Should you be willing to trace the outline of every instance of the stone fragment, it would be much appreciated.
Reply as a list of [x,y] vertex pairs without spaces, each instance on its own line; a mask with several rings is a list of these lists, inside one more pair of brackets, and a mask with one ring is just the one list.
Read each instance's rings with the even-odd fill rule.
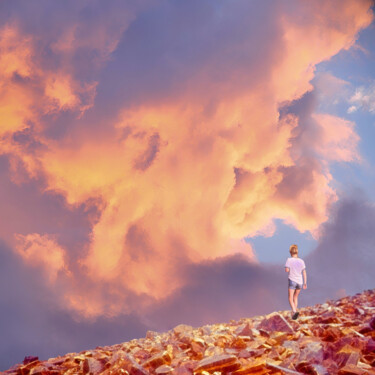
[[128,373],[131,375],[149,375],[149,372],[140,365],[136,363],[132,363],[129,367]]
[[240,369],[230,373],[230,375],[245,375],[249,374],[256,375],[263,375],[270,374],[272,370],[265,368],[264,368],[257,370],[252,370],[251,368],[247,367],[242,367],[244,368],[240,368]]
[[331,342],[337,341],[341,336],[341,332],[339,328],[335,327],[329,327],[323,331],[322,338],[324,341]]
[[172,374],[180,375],[184,375],[193,374],[194,369],[196,368],[198,362],[196,361],[192,361],[186,360],[188,361],[183,361],[179,366],[173,369]]
[[143,366],[136,362],[134,358],[129,354],[123,353],[125,354],[119,353],[116,354],[121,355],[119,362],[116,363],[118,367],[120,367],[126,369],[129,374],[130,375],[149,375],[149,373]]
[[224,353],[224,349],[222,347],[214,346],[210,346],[205,350],[204,355],[206,357],[222,355]]
[[261,353],[254,349],[244,349],[240,351],[239,351],[237,355],[238,358],[243,358],[245,359],[250,358],[254,358],[260,355],[260,354]]
[[271,334],[271,338],[275,340],[278,345],[281,344],[288,338],[289,334],[290,333],[284,332],[275,332]]
[[203,356],[204,353],[206,349],[205,343],[203,339],[198,338],[194,338],[191,342],[191,347],[192,349],[195,354]]
[[129,372],[122,368],[115,368],[113,369],[108,369],[104,371],[101,375],[129,375]]
[[329,311],[328,311],[316,318],[319,323],[326,323],[324,324],[333,323],[341,323],[341,321],[336,314],[336,311],[333,310]]
[[162,365],[157,368],[156,367],[155,373],[159,375],[170,374],[173,370],[173,368],[171,366],[167,365]]
[[104,367],[103,363],[94,358],[90,357],[87,357],[82,363],[82,371],[84,375],[88,374],[91,375],[97,375],[101,373],[104,369]]
[[58,375],[59,373],[59,371],[50,370],[44,366],[42,365],[37,366],[32,368],[29,373],[31,375]]
[[240,368],[232,373],[234,375],[242,375],[254,373],[257,373],[262,370],[268,372],[266,366],[266,362],[263,358],[262,360],[258,359],[253,361],[245,366]]
[[371,352],[375,353],[375,340],[371,338],[367,341],[365,349],[365,353],[371,353]]
[[51,358],[47,360],[49,361],[46,361],[52,365],[60,365],[64,363],[65,361],[66,363],[67,358],[64,358],[59,357],[55,358]]
[[158,353],[156,354],[147,360],[142,364],[145,367],[149,367],[156,368],[162,365],[171,363],[171,357],[168,351],[164,351],[160,353]]
[[359,332],[360,333],[366,335],[366,334],[371,332],[372,330],[372,329],[368,324],[364,324],[360,326],[358,330]]
[[310,363],[320,363],[323,361],[324,355],[323,345],[319,342],[318,342],[312,341],[314,342],[308,342],[305,347],[301,350],[299,360],[302,361],[306,361]]
[[362,334],[353,329],[354,328],[349,327],[349,330],[355,334],[356,335],[362,338],[366,337]]
[[296,370],[304,374],[315,375],[330,375],[328,371],[324,366],[317,364],[311,363],[304,361],[303,362],[299,362],[296,366]]
[[252,337],[256,336],[260,336],[260,334],[259,330],[258,330],[255,328],[251,328]]
[[196,372],[206,371],[223,370],[233,366],[233,365],[237,365],[238,361],[237,357],[234,355],[223,354],[223,355],[208,357],[203,359],[199,362],[194,370]]
[[293,333],[294,331],[290,324],[289,324],[283,316],[276,312],[269,315],[264,319],[261,322],[257,328],[257,330],[262,329],[268,332],[272,332],[276,331],[283,332]]
[[173,369],[173,370],[171,374],[176,375],[189,375],[193,374],[193,371],[185,367],[180,367]]
[[247,346],[247,344],[244,339],[240,337],[236,337],[232,342],[230,345],[232,348],[241,349],[245,349]]
[[147,339],[151,339],[152,340],[156,338],[159,334],[158,332],[148,330],[146,333],[146,337]]
[[366,374],[366,370],[364,370],[354,365],[347,365],[343,367],[338,371],[338,375],[362,375]]
[[253,337],[253,333],[251,329],[252,328],[249,323],[247,323],[239,326],[234,332],[235,335],[240,336],[248,336]]
[[183,333],[190,332],[193,330],[193,327],[189,325],[181,324],[177,326],[173,329],[173,332],[177,335],[179,335]]
[[375,329],[375,316],[373,317],[372,318],[369,323],[369,325],[374,331]]
[[269,368],[273,369],[280,370],[282,374],[286,374],[297,375],[301,375],[301,373],[290,369],[282,366],[280,366],[275,363],[270,361],[266,361],[266,366]]
[[25,365],[29,363],[33,362],[39,359],[37,356],[25,356],[23,362],[24,366]]
[[20,367],[18,371],[19,374],[22,375],[29,375],[31,369],[36,366],[39,365],[40,361],[38,360],[34,360],[29,362],[25,365]]
[[79,363],[85,360],[86,358],[85,356],[81,354],[82,355],[78,355],[74,356],[74,362]]
[[151,357],[151,355],[149,351],[147,350],[136,347],[137,348],[132,349],[131,353],[135,359],[139,359],[140,361],[144,361]]
[[360,358],[360,354],[359,350],[349,345],[346,345],[338,351],[336,355],[336,361],[340,368],[341,367],[351,364],[356,366]]

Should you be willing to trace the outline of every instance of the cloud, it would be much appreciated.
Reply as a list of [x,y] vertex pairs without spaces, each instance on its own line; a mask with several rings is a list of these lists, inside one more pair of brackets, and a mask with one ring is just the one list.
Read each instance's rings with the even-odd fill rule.
[[367,111],[371,113],[375,113],[375,84],[374,82],[367,86],[361,86],[356,89],[354,94],[350,97],[349,102],[352,105],[348,109],[348,113],[352,113],[360,110]]
[[[33,24],[16,4],[7,12],[9,19],[0,31],[0,47],[5,58],[0,61],[6,74],[0,83],[5,89],[0,107],[8,121],[1,131],[0,151],[10,162],[10,181],[19,186],[32,180],[42,194],[55,196],[52,201],[63,199],[59,209],[83,218],[85,232],[78,243],[64,244],[66,234],[59,228],[49,231],[26,229],[36,213],[30,211],[4,240],[33,268],[33,261],[49,266],[51,278],[62,293],[61,305],[77,317],[91,318],[147,311],[153,304],[177,293],[189,283],[182,273],[186,264],[197,265],[240,252],[254,267],[257,263],[251,247],[242,239],[259,233],[271,235],[273,219],[279,218],[301,230],[316,233],[321,224],[327,220],[330,206],[337,198],[331,185],[330,162],[335,161],[348,162],[357,159],[355,131],[351,122],[324,114],[312,114],[314,106],[303,115],[298,111],[311,89],[316,64],[353,45],[358,32],[372,21],[369,1],[340,1],[340,15],[336,11],[338,2],[280,3],[276,6],[242,1],[235,6],[225,3],[193,2],[189,5],[168,0],[157,6],[147,2],[137,5],[114,1],[104,8],[99,2],[59,5],[33,9],[41,22]],[[339,140],[332,136],[338,128],[341,135]],[[13,40],[20,40],[20,47],[13,48]],[[22,245],[13,241],[15,232]]]
[[374,283],[374,276],[372,270],[374,266],[374,258],[373,253],[374,239],[373,217],[375,213],[373,204],[369,203],[361,191],[356,191],[354,196],[345,198],[336,205],[330,221],[323,225],[321,238],[317,247],[310,255],[306,257],[306,262],[309,266],[311,292],[315,299],[320,298],[325,294],[331,298],[339,298],[340,294],[352,295],[360,291],[372,288]]
[[55,282],[59,271],[66,271],[67,267],[65,259],[65,250],[57,244],[54,238],[48,235],[41,235],[37,233],[25,235],[16,234],[16,242],[17,240],[16,251],[19,253],[26,263],[35,266],[41,266],[43,270],[47,275],[50,283]]

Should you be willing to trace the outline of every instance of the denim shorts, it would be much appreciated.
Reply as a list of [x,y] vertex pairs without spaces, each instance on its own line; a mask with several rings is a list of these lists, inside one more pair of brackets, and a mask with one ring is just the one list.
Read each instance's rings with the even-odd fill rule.
[[288,280],[288,289],[302,289],[302,284],[299,284],[289,279]]

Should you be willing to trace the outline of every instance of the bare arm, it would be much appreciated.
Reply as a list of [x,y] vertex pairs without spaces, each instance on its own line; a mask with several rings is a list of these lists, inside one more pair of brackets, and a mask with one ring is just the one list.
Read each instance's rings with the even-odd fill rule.
[[287,267],[285,267],[285,272],[289,272],[291,270]]
[[304,284],[307,285],[307,279],[306,270],[305,268],[302,272],[303,277],[304,281]]

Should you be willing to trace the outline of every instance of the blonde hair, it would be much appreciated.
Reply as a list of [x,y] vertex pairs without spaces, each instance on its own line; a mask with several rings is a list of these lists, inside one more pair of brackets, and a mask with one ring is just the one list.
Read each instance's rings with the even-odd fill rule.
[[289,250],[291,255],[294,256],[292,255],[298,254],[298,246],[296,244],[292,244],[294,245],[291,245]]

